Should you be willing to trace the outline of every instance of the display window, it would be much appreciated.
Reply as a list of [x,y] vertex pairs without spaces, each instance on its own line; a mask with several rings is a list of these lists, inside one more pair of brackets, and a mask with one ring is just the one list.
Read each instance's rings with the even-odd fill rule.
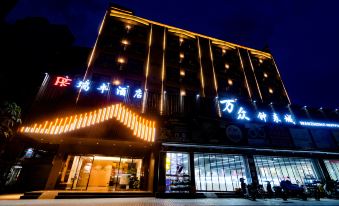
[[167,152],[166,155],[166,165],[165,163],[166,171],[166,192],[169,193],[189,193],[191,189],[191,182],[189,164],[189,154],[185,153]]
[[142,159],[135,159],[118,157],[100,156],[95,155],[91,156],[75,156],[69,155],[65,163],[60,176],[60,184],[64,184],[65,189],[77,190],[106,191],[129,191],[140,190],[143,183]]
[[324,160],[325,165],[328,172],[332,180],[334,180],[339,181],[339,160]]
[[259,182],[263,186],[265,190],[268,182],[273,186],[279,186],[282,180],[290,180],[292,184],[304,185],[312,182],[321,178],[319,174],[319,169],[316,163],[313,159],[293,157],[264,156],[254,156],[255,164]]
[[250,179],[250,175],[246,166],[244,157],[242,155],[224,154],[212,154],[194,153],[194,167],[195,173],[196,191],[237,191],[240,187],[240,183],[239,179],[244,178],[246,182]]

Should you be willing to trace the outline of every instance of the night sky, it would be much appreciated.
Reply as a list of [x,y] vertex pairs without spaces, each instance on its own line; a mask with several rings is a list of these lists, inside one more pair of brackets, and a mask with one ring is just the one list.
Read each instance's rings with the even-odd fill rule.
[[[134,10],[136,15],[149,19],[218,38],[231,42],[258,49],[262,49],[268,45],[275,59],[292,102],[296,104],[321,107],[339,108],[339,5],[339,1],[333,0],[227,0],[192,1],[174,0],[165,2],[157,0],[117,0],[113,2]],[[52,23],[68,25],[70,29],[75,36],[77,45],[92,47],[95,41],[100,23],[108,5],[108,1],[100,0],[19,0],[17,6],[10,12],[7,21],[12,23],[20,19],[30,16],[40,16],[45,17]]]

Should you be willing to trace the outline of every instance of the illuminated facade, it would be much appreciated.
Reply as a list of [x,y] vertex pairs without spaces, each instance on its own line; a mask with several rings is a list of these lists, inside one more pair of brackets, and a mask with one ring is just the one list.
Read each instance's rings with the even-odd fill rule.
[[235,192],[240,186],[239,178],[244,177],[247,182],[256,181],[265,186],[268,180],[275,186],[283,179],[289,177],[294,182],[305,184],[312,179],[339,179],[339,122],[337,110],[302,108],[291,103],[274,60],[271,54],[159,23],[136,16],[130,11],[116,7],[110,7],[103,19],[95,45],[89,59],[88,67],[84,74],[78,76],[52,75],[47,74],[37,97],[36,106],[27,122],[20,130],[22,135],[37,140],[40,145],[49,144],[57,145],[52,165],[46,179],[45,189],[55,189],[107,191],[149,191],[160,196],[168,194],[193,195],[205,192]]

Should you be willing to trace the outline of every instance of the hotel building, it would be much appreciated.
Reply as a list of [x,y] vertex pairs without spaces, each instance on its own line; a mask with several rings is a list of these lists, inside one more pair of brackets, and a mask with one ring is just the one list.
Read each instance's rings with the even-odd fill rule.
[[281,180],[288,178],[294,183],[305,184],[315,179],[339,179],[339,118],[337,110],[302,107],[291,102],[272,54],[138,17],[129,10],[112,5],[105,14],[92,52],[89,58],[87,70],[75,76],[64,74],[46,74],[36,99],[35,106],[20,130],[21,138],[33,140],[32,146],[25,150],[19,170],[31,167],[30,171],[41,169],[39,176],[27,172],[28,190],[53,189],[73,191],[147,191],[155,195],[162,196],[167,194],[196,195],[208,192],[221,193],[235,193],[240,186],[239,178],[244,177],[247,183],[255,181],[265,187],[268,181],[277,186]]

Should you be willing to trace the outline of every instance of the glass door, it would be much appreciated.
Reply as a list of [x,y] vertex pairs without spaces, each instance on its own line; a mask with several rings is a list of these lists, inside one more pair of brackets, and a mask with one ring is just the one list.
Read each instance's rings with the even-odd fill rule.
[[94,156],[77,156],[75,157],[77,164],[72,164],[75,165],[76,165],[76,169],[74,173],[72,187],[72,189],[79,190],[87,190],[88,185],[91,172],[92,168],[92,164],[94,159]]

